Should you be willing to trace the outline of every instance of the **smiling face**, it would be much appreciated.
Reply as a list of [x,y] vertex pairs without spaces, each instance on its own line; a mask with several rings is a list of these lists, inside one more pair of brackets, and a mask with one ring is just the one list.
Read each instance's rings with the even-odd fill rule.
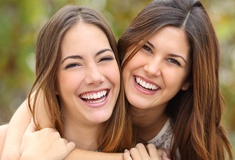
[[128,100],[130,104],[138,108],[144,109],[156,107],[161,108],[164,110],[169,100],[173,98],[177,94],[180,89],[187,90],[189,86],[189,84],[186,80],[189,72],[190,66],[189,49],[189,45],[184,31],[175,27],[168,26],[163,28],[154,34],[147,42],[126,65],[123,70],[123,73],[125,92]]
[[99,124],[109,119],[111,115],[119,93],[120,85],[120,75],[118,66],[113,52],[109,44],[109,42],[105,34],[100,29],[93,25],[80,22],[68,30],[63,39],[61,47],[61,62],[58,71],[57,81],[58,91],[61,103],[63,116],[67,119],[73,120],[77,124],[87,125],[88,124]]

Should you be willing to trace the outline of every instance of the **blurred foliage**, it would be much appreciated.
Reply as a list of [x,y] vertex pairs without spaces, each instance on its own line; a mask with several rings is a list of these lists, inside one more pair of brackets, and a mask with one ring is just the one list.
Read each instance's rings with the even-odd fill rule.
[[[0,0],[0,84],[0,124],[7,123],[14,112],[26,97],[35,77],[34,70],[34,56],[36,39],[38,32],[48,19],[60,8],[66,4],[76,3],[93,8],[101,12],[108,21],[115,34],[117,40],[130,22],[143,7],[148,4],[151,0],[127,0],[123,1],[115,0],[32,0]],[[234,8],[235,4],[235,0],[202,0],[202,1],[210,16],[215,27],[221,46],[222,55],[221,56],[221,87],[227,106],[226,115],[223,119],[229,132],[235,132],[235,71],[235,12]]]

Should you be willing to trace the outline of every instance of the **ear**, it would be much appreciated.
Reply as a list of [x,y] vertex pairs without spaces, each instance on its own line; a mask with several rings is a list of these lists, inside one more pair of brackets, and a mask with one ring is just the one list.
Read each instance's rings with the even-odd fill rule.
[[186,81],[188,82],[185,82],[181,88],[184,92],[185,91],[188,90],[190,86],[190,82]]

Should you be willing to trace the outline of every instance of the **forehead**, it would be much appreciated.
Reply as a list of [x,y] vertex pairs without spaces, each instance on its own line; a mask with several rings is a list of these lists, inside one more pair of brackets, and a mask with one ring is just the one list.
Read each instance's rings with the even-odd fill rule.
[[166,26],[155,32],[149,40],[149,41],[156,42],[160,42],[163,44],[155,44],[158,45],[168,44],[168,48],[180,49],[180,47],[184,47],[184,49],[188,50],[190,48],[187,36],[184,30],[183,29],[171,26]]
[[175,53],[180,54],[186,58],[187,57],[188,59],[190,52],[190,44],[189,44],[186,32],[181,28],[179,28],[171,26],[166,26],[162,28],[154,33],[148,41],[149,42],[154,45],[155,49],[158,50],[159,50],[164,53]]
[[94,53],[101,49],[106,48],[111,48],[107,37],[103,31],[95,25],[82,22],[79,22],[68,30],[65,34],[61,44],[61,47],[62,57],[66,56],[70,54],[81,54]]

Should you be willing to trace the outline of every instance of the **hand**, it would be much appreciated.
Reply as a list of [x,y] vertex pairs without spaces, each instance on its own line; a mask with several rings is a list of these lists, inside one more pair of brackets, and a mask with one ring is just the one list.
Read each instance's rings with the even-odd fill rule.
[[73,142],[69,142],[61,137],[59,133],[54,129],[50,128],[45,128],[39,131],[35,131],[35,126],[32,120],[23,136],[23,137],[21,145],[21,160],[25,159],[29,160],[30,159],[34,159],[34,160],[38,159],[42,160],[61,160],[65,158],[75,147],[75,145]]
[[126,150],[124,153],[124,159],[127,160],[158,160],[170,160],[167,156],[165,152],[163,150],[159,150],[159,152],[153,144],[148,144],[146,147],[142,144],[140,143],[136,145],[136,147],[130,149],[130,151]]

